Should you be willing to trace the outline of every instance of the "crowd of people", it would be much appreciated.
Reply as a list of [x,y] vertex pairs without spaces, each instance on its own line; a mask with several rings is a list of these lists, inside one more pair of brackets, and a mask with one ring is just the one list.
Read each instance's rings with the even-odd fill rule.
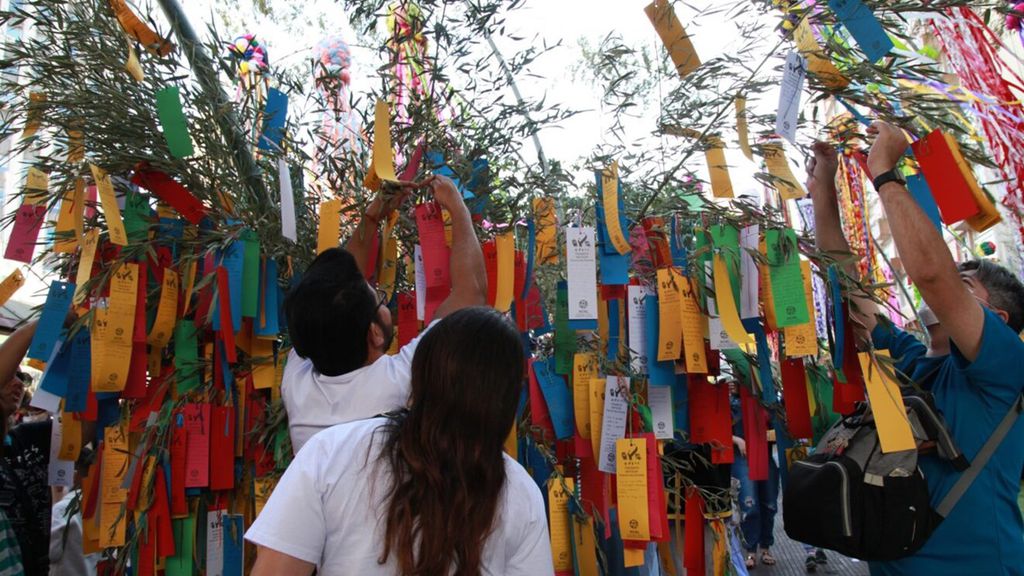
[[[442,176],[402,185],[398,194],[375,200],[345,248],[328,249],[315,259],[286,297],[285,310],[292,347],[281,385],[295,457],[245,538],[257,547],[254,576],[318,574],[540,575],[554,573],[545,505],[538,486],[523,467],[502,450],[513,427],[524,381],[523,343],[514,324],[486,305],[487,283],[483,254],[468,210],[455,184]],[[883,320],[873,299],[849,285],[860,344],[890,351],[907,380],[929,391],[952,436],[968,459],[973,459],[1004,415],[1022,400],[1024,366],[1024,286],[1012,273],[988,261],[954,262],[939,233],[908,192],[896,168],[907,146],[903,132],[888,124],[875,123],[868,166],[887,214],[903,267],[924,298],[931,348]],[[28,323],[0,345],[0,422],[5,427],[0,466],[0,575],[87,574],[95,571],[95,559],[81,553],[81,521],[75,523],[76,490],[54,497],[46,484],[52,419],[7,426],[20,407],[27,382],[18,370],[36,326]],[[1019,419],[977,478],[919,551],[899,560],[870,563],[873,575],[1024,574],[1024,527],[1016,502],[1024,463],[1024,420]],[[371,233],[416,188],[426,188],[451,217],[451,292],[421,333],[392,356],[388,354],[396,330],[386,300],[367,280]],[[769,457],[767,477],[752,481],[740,410],[736,410],[734,441],[737,453],[731,472],[739,483],[738,504],[745,568],[773,564],[774,524],[779,504],[779,462]],[[831,145],[817,144],[808,184],[814,202],[817,246],[845,261],[851,277],[857,270],[840,224],[835,191],[836,155]],[[925,451],[920,458],[933,507],[956,485],[960,473]],[[823,550],[807,549],[808,571],[828,560]],[[707,481],[728,492],[728,473],[709,471]],[[89,467],[89,450],[83,450],[78,470]],[[83,444],[90,444],[92,431],[84,429]],[[750,385],[737,375],[732,384]]]

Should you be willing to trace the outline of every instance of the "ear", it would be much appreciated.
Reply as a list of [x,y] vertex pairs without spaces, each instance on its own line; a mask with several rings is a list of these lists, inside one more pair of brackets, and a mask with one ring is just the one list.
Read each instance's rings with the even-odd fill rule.
[[1008,324],[1009,320],[1009,315],[1006,311],[999,309],[995,308],[991,308],[991,311],[1001,318],[1003,322]]
[[376,322],[371,322],[371,323],[367,332],[367,344],[369,350],[380,350],[384,345],[385,340],[384,333],[380,325]]

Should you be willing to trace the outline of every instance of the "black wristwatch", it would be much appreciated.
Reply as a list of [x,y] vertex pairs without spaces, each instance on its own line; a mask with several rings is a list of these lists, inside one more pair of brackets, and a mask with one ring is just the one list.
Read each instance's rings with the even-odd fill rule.
[[876,192],[880,191],[881,187],[886,184],[892,182],[896,182],[906,187],[906,179],[898,168],[894,168],[881,174],[874,178],[872,182]]

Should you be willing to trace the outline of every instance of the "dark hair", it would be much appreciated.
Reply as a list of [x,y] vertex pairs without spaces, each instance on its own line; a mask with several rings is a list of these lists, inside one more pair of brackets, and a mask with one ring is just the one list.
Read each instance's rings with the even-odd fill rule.
[[480,574],[484,545],[492,530],[505,479],[503,444],[512,428],[522,387],[524,357],[521,338],[509,321],[491,308],[475,307],[458,310],[440,321],[421,339],[412,361],[410,410],[404,418],[391,421],[380,460],[389,465],[394,479],[388,487],[385,548],[378,561],[383,564],[393,552],[402,576],[437,574],[467,576]]
[[350,372],[363,366],[368,356],[367,333],[370,326],[378,317],[376,300],[352,254],[342,248],[330,248],[316,257],[300,280],[289,292],[285,301],[285,310],[289,333],[295,350],[301,357],[309,359],[320,374],[334,376]]
[[993,307],[1006,312],[1008,316],[1007,324],[1018,334],[1024,327],[1024,284],[1009,270],[988,260],[980,259],[965,262],[958,265],[959,272],[973,272],[976,280],[985,287],[989,295],[988,303]]

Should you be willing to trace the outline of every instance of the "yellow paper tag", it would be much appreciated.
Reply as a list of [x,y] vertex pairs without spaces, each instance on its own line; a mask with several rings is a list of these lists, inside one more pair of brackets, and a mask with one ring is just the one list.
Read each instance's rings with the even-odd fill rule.
[[77,247],[81,234],[82,221],[84,214],[84,184],[80,179],[76,179],[74,188],[65,192],[62,199],[55,229],[54,251],[60,253],[73,253]]
[[389,300],[392,298],[395,287],[395,283],[397,272],[397,265],[398,245],[397,240],[393,235],[394,226],[397,222],[398,212],[393,212],[386,221],[383,229],[381,246],[380,265],[378,272],[378,287],[386,293]]
[[68,140],[68,147],[67,162],[73,164],[83,161],[85,156],[84,137],[82,130],[72,129],[67,130]]
[[338,247],[339,241],[341,218],[340,211],[342,207],[342,199],[332,199],[320,204],[319,215],[318,242],[317,247],[317,255],[328,249]]
[[781,143],[764,144],[762,147],[764,158],[769,174],[775,178],[773,185],[779,193],[782,200],[789,200],[803,197],[807,194],[794,175],[786,158],[784,149]]
[[515,274],[515,246],[514,235],[511,231],[496,237],[497,267],[497,284],[495,308],[500,312],[509,312],[514,298]]
[[177,272],[172,269],[165,269],[157,311],[153,326],[147,338],[148,344],[158,349],[162,349],[167,346],[173,333],[174,326],[177,315],[177,311],[179,291],[179,278]]
[[666,268],[657,270],[659,309],[659,336],[657,360],[662,361],[677,360],[682,352],[682,323],[683,307],[682,298],[684,278],[675,268]]
[[618,506],[618,518],[621,535],[624,540],[645,541],[650,540],[650,532],[648,502],[647,453],[647,440],[643,438],[624,438],[616,441],[616,490]]
[[684,290],[682,297],[682,334],[685,351],[685,361],[688,373],[693,374],[698,373],[705,375],[708,371],[704,335],[704,317],[696,297],[696,290],[693,281],[689,278],[683,278],[681,285]]
[[100,503],[100,509],[99,544],[99,548],[119,547],[125,545],[125,538],[127,522],[126,510],[124,502],[109,502],[105,500]]
[[29,100],[27,104],[26,117],[24,128],[21,137],[26,138],[33,136],[39,129],[43,115],[43,107],[46,101],[46,94],[39,92],[31,92],[29,95]]
[[128,54],[125,64],[125,69],[134,80],[139,83],[142,83],[145,79],[144,74],[133,45],[127,34],[125,36]]
[[563,478],[554,477],[548,480],[548,490],[550,541],[555,572],[569,571],[570,573],[573,569],[572,543],[570,531],[570,517],[569,508],[574,484],[572,478]]
[[[881,368],[873,363],[870,352],[858,353],[858,356],[867,389],[868,398],[875,421],[882,453],[917,449],[898,384],[888,377]],[[876,350],[876,355],[888,358],[888,352]]]
[[105,427],[101,472],[101,501],[118,503],[127,501],[128,490],[121,487],[128,472],[129,456],[129,444],[125,427],[121,424]]
[[252,357],[259,359],[253,368],[253,385],[255,389],[269,389],[273,387],[276,375],[276,368],[273,357],[273,340],[254,338],[252,341]]
[[[33,166],[28,169],[26,177],[25,188],[31,191],[38,191],[44,193],[41,195],[30,195],[36,198],[42,197],[45,201],[47,191],[49,186],[49,175],[38,168]],[[26,198],[26,202],[35,204],[39,201],[30,202]]]
[[618,202],[619,195],[618,188],[619,184],[618,177],[618,161],[613,161],[611,165],[601,172],[602,188],[602,203],[609,240],[620,255],[624,255],[631,252],[632,248],[624,236],[621,225]]
[[5,305],[15,292],[23,286],[25,282],[25,278],[20,269],[14,269],[0,284],[0,306]]
[[623,551],[624,567],[627,568],[636,568],[644,565],[645,561],[645,549],[637,549],[628,547],[624,547]]
[[182,296],[185,300],[182,308],[183,315],[188,313],[192,297],[194,290],[194,286],[197,273],[197,264],[195,260],[189,260],[184,263],[183,284],[182,282],[183,290]]
[[539,264],[557,263],[559,256],[557,248],[557,233],[558,223],[554,200],[550,198],[534,198],[532,202],[533,212],[536,225],[536,259]]
[[589,381],[590,396],[589,407],[590,437],[595,460],[600,453],[605,397],[606,380],[604,378],[592,377]]
[[[771,281],[769,267],[767,265],[759,267],[759,274],[760,298],[764,308],[766,324],[771,330],[778,331],[777,319],[774,306],[774,299],[771,288]],[[767,245],[763,238],[759,241],[759,252],[765,260],[767,257]]]
[[255,512],[257,517],[261,513],[276,485],[276,480],[268,476],[263,478],[258,478],[254,480],[254,490]]
[[392,143],[390,131],[390,112],[386,103],[382,100],[377,100],[375,107],[374,139],[372,153],[372,162],[364,181],[364,186],[373,191],[378,191],[384,181],[397,182],[398,178],[395,173],[393,157]]
[[830,60],[824,54],[813,32],[807,19],[802,19],[794,30],[793,37],[799,51],[807,60],[808,70],[818,77],[824,85],[831,89],[838,90],[845,88],[849,85],[849,80],[845,78]]
[[753,161],[753,153],[749,141],[749,135],[748,122],[746,114],[746,98],[743,96],[737,96],[735,99],[735,107],[737,134],[740,148],[743,153],[749,160]]
[[724,145],[720,139],[716,137],[709,137],[708,142],[709,146],[705,152],[705,156],[709,171],[711,187],[715,198],[733,198],[734,194],[732,185],[724,152]]
[[81,255],[76,275],[76,290],[73,299],[75,306],[81,305],[84,301],[88,293],[85,287],[88,282],[91,278],[92,270],[98,243],[99,231],[94,228],[85,233],[81,243],[82,247]]
[[715,301],[723,327],[731,340],[737,344],[754,344],[754,339],[744,328],[737,310],[730,279],[725,261],[721,254],[715,254],[713,261],[713,272],[716,296]]
[[124,390],[130,365],[139,273],[138,264],[126,262],[121,264],[112,276],[107,309],[97,308],[93,334],[91,338],[94,347],[92,351],[94,370],[92,377],[93,390],[97,392],[116,392]]
[[783,328],[786,354],[787,357],[817,356],[818,348],[816,326],[816,319],[811,280],[812,273],[809,261],[801,260],[801,267],[803,284],[809,316],[809,322],[801,325]]
[[593,353],[575,353],[573,363],[573,399],[575,423],[581,437],[585,439],[591,439],[590,404],[591,391],[590,386],[590,379],[598,377],[598,366],[597,355]]
[[66,461],[76,461],[80,455],[82,436],[82,427],[81,422],[70,413],[62,412],[60,420],[61,426],[61,444],[58,454],[58,459]]
[[507,437],[504,444],[504,451],[514,460],[518,460],[518,429],[517,422],[513,419],[513,424],[508,436]]
[[656,0],[645,8],[645,12],[655,28],[670,56],[680,77],[684,78],[700,66],[701,62],[689,37],[677,17],[670,3],[666,0]]
[[111,242],[121,246],[128,246],[128,239],[112,183],[108,174],[102,169],[95,165],[90,165],[91,170],[97,187],[103,211],[106,219]]

